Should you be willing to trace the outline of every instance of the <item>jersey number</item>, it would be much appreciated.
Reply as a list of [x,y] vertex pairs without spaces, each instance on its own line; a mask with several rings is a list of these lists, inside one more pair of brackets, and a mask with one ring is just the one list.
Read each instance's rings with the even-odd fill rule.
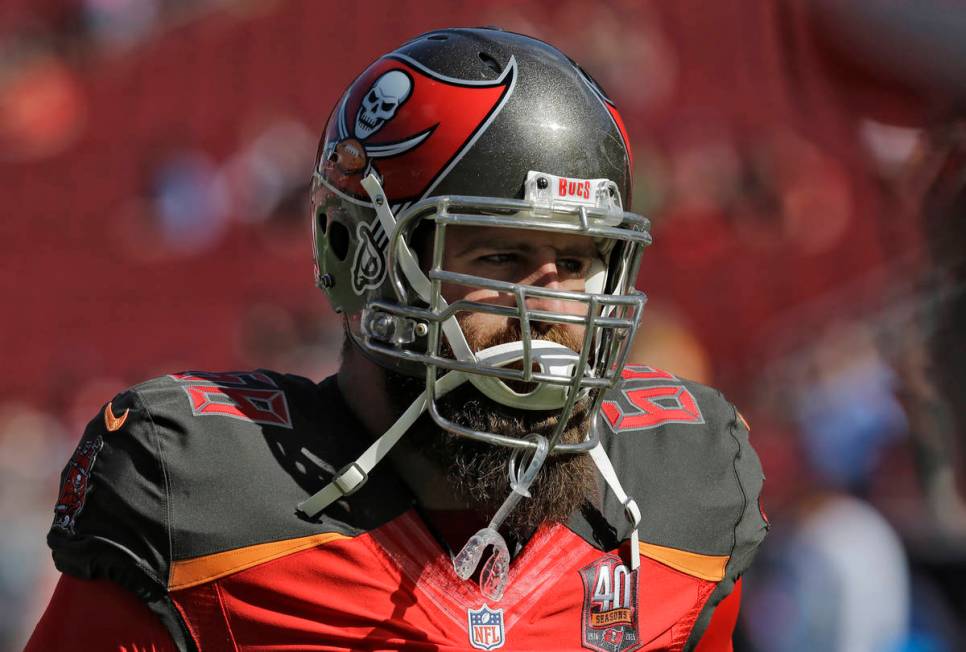
[[[694,395],[685,386],[675,382],[636,388],[627,388],[622,390],[623,396],[634,409],[627,412],[618,401],[603,401],[602,411],[615,432],[647,429],[657,427],[666,423],[701,424],[705,422]],[[664,371],[644,366],[626,367],[621,373],[625,380],[677,380],[674,376]]]
[[190,371],[170,375],[173,379],[179,382],[186,393],[194,416],[225,416],[255,423],[292,428],[292,422],[285,394],[269,376],[257,372],[215,373]]

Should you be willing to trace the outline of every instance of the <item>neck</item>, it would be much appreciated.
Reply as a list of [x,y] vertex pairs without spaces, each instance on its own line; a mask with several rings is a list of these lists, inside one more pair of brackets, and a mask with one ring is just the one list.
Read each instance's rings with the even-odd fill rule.
[[[393,410],[387,396],[383,372],[381,368],[363,355],[353,345],[346,353],[337,375],[337,383],[345,402],[373,439],[381,436],[395,423],[399,416]],[[467,505],[448,487],[445,472],[409,443],[404,436],[389,455],[387,461],[413,492],[422,508],[432,510],[454,510],[467,509]]]

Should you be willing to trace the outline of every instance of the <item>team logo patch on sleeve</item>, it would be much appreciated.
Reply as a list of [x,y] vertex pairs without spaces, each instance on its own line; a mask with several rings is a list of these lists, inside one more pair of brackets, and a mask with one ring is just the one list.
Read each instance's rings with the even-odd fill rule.
[[476,649],[491,650],[503,647],[505,640],[505,635],[503,616],[503,609],[491,609],[485,604],[480,609],[468,610],[468,619],[470,643]]
[[103,438],[99,436],[92,440],[80,442],[69,462],[64,481],[55,508],[54,526],[73,532],[76,520],[82,510],[90,484],[91,470],[97,455],[103,446]]
[[638,649],[641,645],[638,627],[638,571],[631,571],[616,555],[606,555],[579,570],[584,588],[581,628],[583,648],[603,652],[625,652]]

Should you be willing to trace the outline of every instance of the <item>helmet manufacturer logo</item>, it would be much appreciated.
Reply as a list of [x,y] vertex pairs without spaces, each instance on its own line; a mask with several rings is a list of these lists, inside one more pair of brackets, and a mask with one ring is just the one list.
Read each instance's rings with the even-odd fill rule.
[[353,290],[360,295],[369,289],[379,287],[386,273],[385,250],[388,243],[388,237],[376,217],[370,224],[360,223],[357,228],[357,238],[360,244],[356,251],[352,269],[352,280]]
[[477,649],[491,650],[503,647],[505,640],[505,635],[503,613],[503,609],[490,609],[485,603],[480,609],[468,610],[469,639],[472,646]]
[[639,648],[641,644],[638,628],[638,571],[631,571],[616,555],[608,554],[579,570],[584,588],[584,596],[581,627],[583,647],[601,652],[625,652]]

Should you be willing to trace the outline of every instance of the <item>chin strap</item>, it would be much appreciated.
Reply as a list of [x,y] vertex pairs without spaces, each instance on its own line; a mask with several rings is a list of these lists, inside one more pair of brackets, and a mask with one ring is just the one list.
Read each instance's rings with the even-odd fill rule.
[[[399,241],[396,252],[402,272],[418,296],[428,304],[431,303],[432,285],[430,281],[420,268],[417,258],[409,247],[404,241]],[[375,174],[371,173],[362,180],[361,184],[370,196],[378,219],[390,242],[396,226],[396,221],[381,184]],[[465,362],[476,362],[476,357],[469,346],[455,316],[452,316],[442,322],[442,330],[457,360]],[[446,308],[446,302],[440,296],[441,308]]]
[[640,564],[640,552],[638,526],[641,520],[641,512],[633,498],[629,497],[623,489],[611,462],[603,448],[602,444],[598,444],[588,452],[608,486],[624,507],[625,514],[632,527],[630,539],[630,554],[631,570],[637,570]]
[[[357,491],[368,479],[369,474],[399,441],[426,408],[426,396],[424,391],[410,406],[389,429],[370,446],[358,459],[341,469],[323,489],[297,505],[297,510],[312,519],[334,502]],[[461,372],[451,371],[436,381],[435,391],[437,396],[442,396],[466,381],[466,375]]]
[[[511,492],[487,526],[476,533],[465,545],[453,560],[455,572],[464,580],[473,575],[487,547],[493,546],[494,550],[481,572],[481,593],[494,600],[501,600],[507,582],[510,557],[505,540],[498,532],[499,527],[521,499],[530,497],[529,489],[549,455],[549,442],[544,436],[534,434],[529,436],[537,445],[523,472],[519,472],[520,457],[530,452],[523,450],[515,451],[510,460],[509,473]],[[357,491],[368,479],[370,473],[398,442],[426,408],[426,394],[422,393],[388,430],[371,445],[358,459],[341,469],[323,489],[297,505],[298,511],[313,519],[334,502]],[[598,443],[589,453],[605,482],[624,507],[626,516],[632,527],[630,539],[630,555],[631,569],[636,570],[640,564],[640,556],[638,526],[641,520],[641,512],[635,501],[626,494],[602,445]],[[437,396],[443,396],[468,380],[466,373],[451,371],[436,381],[435,392]],[[479,353],[483,360],[501,353],[487,349]]]
[[[389,429],[381,436],[357,459],[341,469],[323,489],[297,505],[297,509],[308,517],[313,518],[334,502],[357,491],[368,479],[368,475],[398,442],[427,407],[425,391],[412,403]],[[569,356],[576,357],[573,352],[559,344],[538,340],[532,343],[534,359],[538,361],[546,371],[553,365],[558,365]],[[523,344],[518,342],[510,345],[502,344],[482,350],[476,355],[481,361],[502,366],[519,359]],[[474,381],[472,375],[457,371],[450,371],[436,381],[434,393],[437,397],[441,397],[467,381]],[[547,404],[544,409],[560,406]]]

